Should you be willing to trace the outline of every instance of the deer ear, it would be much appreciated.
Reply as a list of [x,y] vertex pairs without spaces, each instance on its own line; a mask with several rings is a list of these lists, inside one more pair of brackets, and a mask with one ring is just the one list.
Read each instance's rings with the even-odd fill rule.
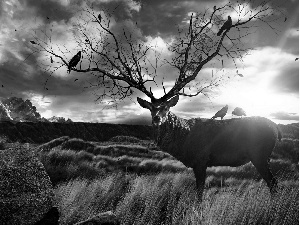
[[167,103],[168,106],[171,107],[175,106],[177,103],[179,99],[179,95],[176,95],[176,96],[170,99]]
[[138,97],[137,96],[137,100],[141,107],[151,110],[152,108],[151,102],[150,104],[149,102]]

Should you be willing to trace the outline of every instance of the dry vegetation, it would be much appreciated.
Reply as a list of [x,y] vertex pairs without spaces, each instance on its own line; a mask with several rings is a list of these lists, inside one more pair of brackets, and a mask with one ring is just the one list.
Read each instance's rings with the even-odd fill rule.
[[[208,168],[203,202],[199,202],[196,197],[195,188],[195,180],[192,170],[187,168],[168,154],[157,151],[151,141],[139,140],[135,138],[118,136],[107,142],[87,142],[80,139],[65,137],[61,137],[39,146],[36,149],[55,187],[56,201],[61,213],[61,224],[73,224],[108,210],[114,211],[120,219],[122,224],[235,224],[298,224],[299,206],[299,188],[298,169],[299,145],[298,140],[286,138],[277,144],[270,161],[272,171],[279,179],[279,190],[277,195],[272,198],[266,185],[251,163],[236,168],[230,167],[214,167]],[[0,145],[2,149],[15,146],[21,143],[7,143],[3,140]],[[34,148],[34,144],[22,144]]]
[[90,217],[106,210],[113,210],[120,219],[122,224],[206,224],[298,224],[298,186],[296,181],[282,182],[280,193],[272,199],[270,198],[269,191],[263,182],[249,182],[245,181],[234,188],[230,187],[214,188],[206,189],[203,202],[198,202],[196,198],[194,180],[192,174],[183,172],[174,174],[162,173],[157,175],[135,176],[120,174],[114,174],[98,180],[75,180],[61,184],[56,187],[56,194],[59,207],[62,213],[61,220],[63,224],[72,224],[76,222]]
[[272,171],[280,179],[278,194],[272,198],[266,185],[251,163],[236,168],[228,167],[213,167],[208,169],[204,199],[201,203],[197,200],[195,190],[195,179],[191,170],[187,168],[168,154],[156,151],[151,142],[125,136],[118,136],[107,142],[100,143],[83,141],[79,139],[64,137],[53,140],[38,147],[41,159],[55,186],[57,204],[62,214],[61,224],[73,224],[104,211],[111,210],[117,214],[123,224],[298,224],[299,205],[298,164],[299,147],[297,139],[285,139],[277,145],[270,162]]

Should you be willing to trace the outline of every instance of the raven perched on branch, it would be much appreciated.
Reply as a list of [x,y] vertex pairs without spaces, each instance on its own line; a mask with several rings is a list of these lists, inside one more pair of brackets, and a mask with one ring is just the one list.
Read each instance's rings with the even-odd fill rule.
[[68,67],[68,73],[70,73],[72,67],[76,67],[76,66],[80,60],[81,58],[81,51],[79,51],[70,61]]
[[228,19],[223,25],[220,29],[218,33],[217,32],[217,36],[220,36],[223,32],[225,30],[230,29],[230,28],[232,25],[232,20],[230,16],[228,16]]

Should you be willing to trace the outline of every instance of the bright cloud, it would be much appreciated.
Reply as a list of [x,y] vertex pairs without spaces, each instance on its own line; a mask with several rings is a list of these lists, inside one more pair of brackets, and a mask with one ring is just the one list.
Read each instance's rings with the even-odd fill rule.
[[293,60],[295,56],[276,48],[266,47],[253,52],[252,55],[246,56],[244,59],[244,69],[242,70],[243,78],[234,77],[234,81],[226,85],[226,87],[220,89],[220,96],[215,99],[218,104],[229,104],[230,108],[241,107],[246,111],[248,116],[264,116],[269,117],[272,112],[285,110],[291,112],[298,112],[298,96],[287,93],[287,94],[280,93],[276,90],[276,86],[272,85],[275,78],[279,76],[286,67],[297,67]]

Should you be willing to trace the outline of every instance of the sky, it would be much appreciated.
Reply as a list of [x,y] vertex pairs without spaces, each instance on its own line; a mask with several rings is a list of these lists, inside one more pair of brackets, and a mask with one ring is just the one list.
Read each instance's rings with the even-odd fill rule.
[[[79,23],[91,40],[96,40],[101,36],[97,29],[97,23],[91,21],[87,24],[87,9],[96,15],[101,14],[104,20],[110,17],[111,23],[111,29],[117,34],[122,34],[124,27],[138,40],[146,45],[155,46],[148,56],[150,60],[161,60],[157,75],[158,84],[151,87],[156,98],[163,97],[164,91],[159,82],[163,80],[166,91],[170,90],[178,76],[178,71],[173,68],[162,63],[163,59],[171,59],[173,53],[168,50],[169,44],[173,42],[178,35],[178,29],[187,25],[191,14],[202,13],[207,9],[211,13],[214,6],[220,7],[226,4],[228,0],[143,0],[139,1],[129,0],[91,0],[87,1],[75,0],[2,0],[0,4],[0,99],[14,96],[30,100],[42,117],[49,118],[53,116],[59,116],[72,119],[73,121],[134,124],[151,124],[150,112],[146,109],[140,107],[136,100],[137,96],[150,101],[145,94],[138,90],[133,89],[133,94],[112,107],[108,98],[101,101],[96,101],[98,92],[103,91],[103,87],[91,87],[91,82],[97,80],[96,74],[72,72],[68,75],[66,67],[55,68],[58,64],[56,58],[51,65],[48,53],[37,48],[29,42],[38,38],[48,47],[54,51],[62,54],[68,62],[83,46],[77,43],[80,36],[78,27]],[[224,119],[234,118],[231,113],[235,107],[242,107],[248,116],[262,116],[270,119],[276,123],[286,124],[299,122],[299,60],[295,60],[299,55],[299,0],[279,1],[275,0],[268,3],[271,8],[277,7],[278,11],[276,15],[279,19],[268,25],[258,22],[252,33],[244,39],[246,45],[255,49],[248,54],[243,56],[243,62],[237,61],[236,66],[232,61],[224,59],[223,67],[220,67],[220,60],[205,65],[197,77],[198,81],[211,75],[228,77],[218,86],[206,91],[206,95],[201,94],[191,97],[180,96],[179,103],[170,110],[177,115],[186,119],[198,117],[210,118],[227,103],[229,109]],[[237,29],[232,29],[228,34],[231,38],[236,37]],[[233,10],[230,14],[235,24],[236,18]],[[255,5],[242,1],[249,7],[254,9]],[[88,62],[82,60],[83,66],[88,66]],[[219,17],[227,17],[226,13]],[[151,64],[144,64],[150,68]]]

